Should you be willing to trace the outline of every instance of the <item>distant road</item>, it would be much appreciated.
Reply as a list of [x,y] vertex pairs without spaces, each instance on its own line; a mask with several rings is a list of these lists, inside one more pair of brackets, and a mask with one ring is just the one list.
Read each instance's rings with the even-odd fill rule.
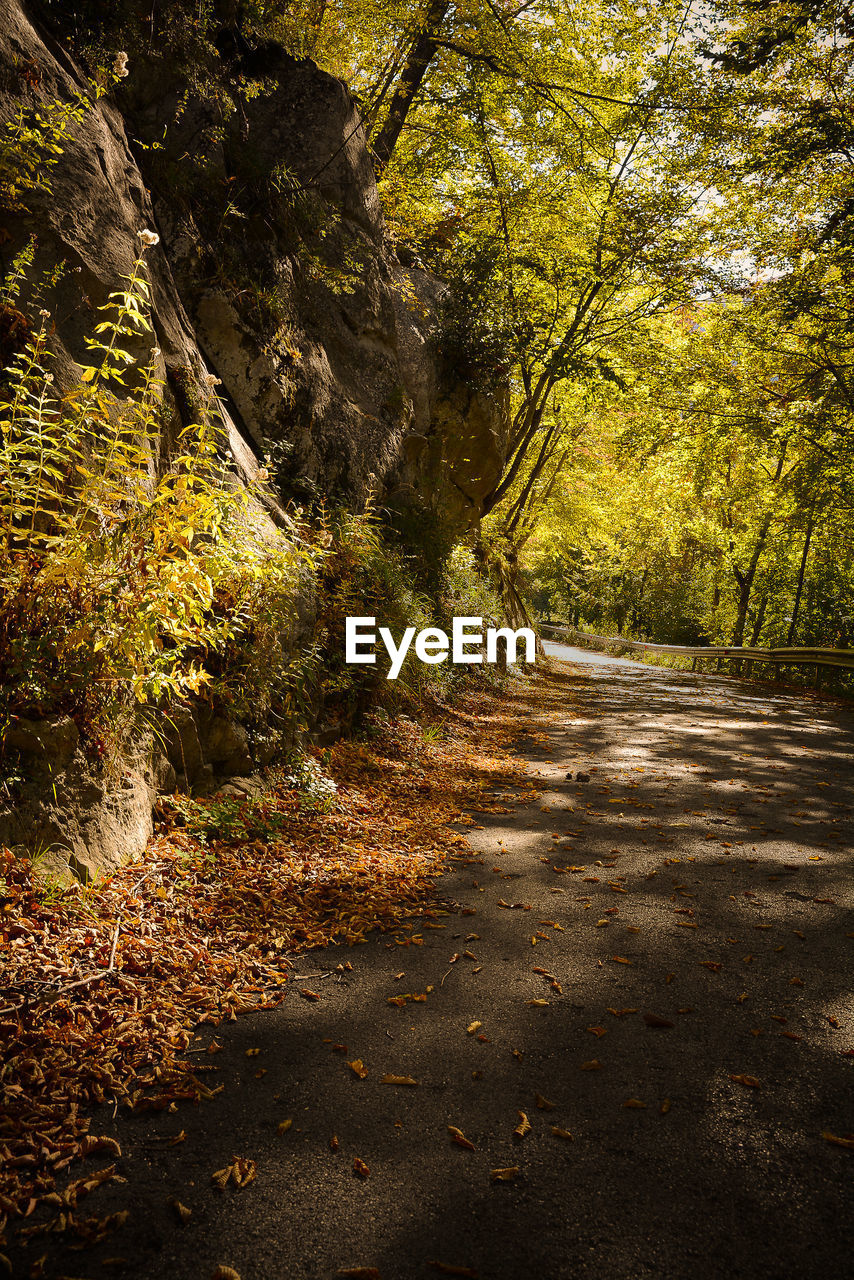
[[543,646],[547,655],[566,661],[604,665],[612,665],[636,668],[651,669],[649,664],[633,660],[590,651],[585,649],[550,641],[543,641]]

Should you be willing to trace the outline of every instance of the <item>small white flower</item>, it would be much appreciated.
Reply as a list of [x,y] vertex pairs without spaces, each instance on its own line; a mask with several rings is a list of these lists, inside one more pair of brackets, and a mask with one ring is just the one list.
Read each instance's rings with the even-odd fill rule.
[[263,480],[267,480],[269,477],[269,470],[265,467],[261,467],[258,471],[258,475],[259,479]]
[[54,382],[54,375],[49,373],[44,375],[44,380],[45,384],[49,385]]
[[122,51],[116,54],[112,65],[113,74],[120,78],[124,78],[129,75],[128,67],[128,56],[126,52]]
[[205,373],[202,378],[204,385],[211,389],[221,385],[221,380],[217,377],[209,373]]
[[158,234],[148,229],[143,229],[137,234],[142,242],[144,248],[152,247],[158,244],[160,239]]
[[158,347],[153,347],[150,353],[152,360],[157,359],[161,354],[161,349]]
[[43,308],[39,310],[39,315],[43,318],[48,318],[51,314],[49,310]]

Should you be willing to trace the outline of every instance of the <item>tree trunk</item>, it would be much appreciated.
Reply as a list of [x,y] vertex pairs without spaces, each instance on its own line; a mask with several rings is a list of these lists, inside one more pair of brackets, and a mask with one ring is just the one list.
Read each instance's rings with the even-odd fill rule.
[[436,50],[436,37],[450,6],[450,0],[431,0],[423,23],[412,44],[386,118],[372,146],[377,177],[381,175],[388,163],[398,140],[409,111],[420,89],[429,64]]
[[814,525],[814,513],[810,512],[800,565],[795,598],[790,626],[787,641],[787,647],[793,647],[803,588],[806,567]]
[[[742,647],[750,596],[756,572],[772,524],[772,513],[770,508],[763,518],[748,568],[743,572],[733,564],[732,570],[738,586],[738,613],[731,644],[738,647]],[[776,467],[773,483],[775,487],[781,478],[785,457],[785,446]]]
[[768,592],[763,594],[755,620],[751,637],[750,647],[755,647],[759,639],[767,608],[768,602]]

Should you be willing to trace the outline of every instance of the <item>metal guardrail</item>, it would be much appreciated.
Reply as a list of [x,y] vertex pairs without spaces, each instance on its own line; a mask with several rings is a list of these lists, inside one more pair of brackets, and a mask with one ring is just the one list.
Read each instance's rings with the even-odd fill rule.
[[766,663],[781,665],[810,665],[854,669],[854,649],[800,648],[796,647],[771,649],[728,646],[686,646],[666,645],[628,640],[621,637],[605,637],[582,632],[573,628],[541,623],[540,629],[602,646],[616,645],[632,651],[670,653],[692,658],[695,666],[697,661],[709,659]]

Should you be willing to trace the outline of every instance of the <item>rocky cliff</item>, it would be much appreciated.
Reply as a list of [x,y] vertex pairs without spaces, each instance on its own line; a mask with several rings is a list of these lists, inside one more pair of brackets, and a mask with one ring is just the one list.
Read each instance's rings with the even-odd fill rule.
[[[167,465],[173,441],[192,415],[193,389],[205,375],[218,377],[235,483],[272,479],[259,486],[270,522],[282,524],[286,504],[327,502],[358,510],[371,498],[415,527],[426,518],[450,539],[473,527],[502,466],[506,415],[501,395],[483,395],[452,375],[438,348],[445,286],[426,272],[402,265],[388,233],[358,112],[345,85],[307,60],[297,61],[275,45],[236,52],[218,73],[228,78],[228,111],[161,59],[140,60],[110,92],[99,98],[55,31],[17,0],[1,0],[0,16],[0,122],[81,100],[87,110],[70,128],[50,173],[50,191],[35,188],[0,211],[0,250],[6,267],[35,235],[34,279],[49,279],[57,262],[64,267],[38,299],[24,297],[0,316],[0,346],[7,365],[36,301],[55,317],[51,343],[58,385],[73,385],[98,308],[132,266],[143,227],[157,231],[161,241],[149,254],[154,332],[165,389],[158,463]],[[0,841],[64,849],[77,869],[96,870],[140,850],[150,832],[152,800],[183,771],[210,780],[253,770],[256,764],[242,729],[207,711],[182,727],[168,760],[153,737],[126,742],[110,770],[93,760],[69,719],[11,724],[5,740],[21,760],[26,780],[14,804],[0,802]]]

